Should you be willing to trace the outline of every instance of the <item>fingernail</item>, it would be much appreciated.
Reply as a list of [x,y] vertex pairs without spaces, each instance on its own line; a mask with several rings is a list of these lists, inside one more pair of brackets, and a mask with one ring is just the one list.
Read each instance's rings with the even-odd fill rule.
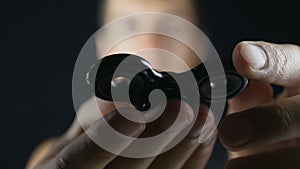
[[188,126],[195,120],[194,118],[195,116],[193,110],[190,106],[183,102],[176,100],[169,100],[168,103],[164,112],[160,118],[159,123],[161,129],[166,130],[168,129],[171,133],[172,132],[176,133],[181,131]]
[[213,114],[208,111],[210,110],[206,105],[202,105],[196,107],[199,107],[198,113],[195,120],[195,123],[194,123],[192,128],[188,135],[189,137],[193,138],[197,138],[202,135],[203,135],[204,132],[207,131],[207,130],[212,123],[214,123],[214,118]]
[[216,127],[213,126],[215,125],[211,122],[207,122],[211,124],[207,124],[209,125],[209,127],[203,128],[203,129],[198,139],[199,144],[200,143],[204,143],[211,138],[216,130]]
[[220,138],[225,145],[231,148],[235,148],[239,147],[248,143],[252,137],[253,132],[253,128],[251,123],[249,120],[243,119],[239,119],[227,117],[227,118],[224,119],[220,126]]
[[214,122],[214,115],[213,117],[212,113],[209,113],[206,121],[201,131],[201,133],[198,140],[200,142],[198,143],[203,143],[210,139],[213,135],[216,130],[216,126]]
[[264,50],[261,48],[259,46],[247,43],[246,43],[241,46],[240,53],[245,60],[245,61],[249,63],[250,66],[254,69],[258,70],[264,68],[266,64],[267,60],[267,58]]
[[183,130],[185,128],[190,124],[191,124],[192,120],[190,117],[186,117],[190,115],[179,117],[181,116],[180,114],[178,118],[180,118],[173,123],[175,124],[172,124],[172,127],[170,131],[175,132],[179,132]]
[[[112,127],[118,132],[131,137],[136,137],[141,134],[144,130],[145,128],[145,124],[132,121],[121,115],[117,110],[115,110],[105,117],[106,120],[110,125]],[[121,111],[119,110],[123,111],[123,116],[125,112],[126,115],[127,114],[135,110],[131,108],[122,108],[118,110]],[[142,118],[142,116],[141,116],[137,118]]]

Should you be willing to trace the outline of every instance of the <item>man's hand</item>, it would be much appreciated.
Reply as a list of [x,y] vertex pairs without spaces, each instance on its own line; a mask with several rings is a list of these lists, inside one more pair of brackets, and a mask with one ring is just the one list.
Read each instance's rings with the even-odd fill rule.
[[[237,45],[233,54],[233,59],[236,69],[244,76],[252,80],[247,90],[240,96],[230,101],[230,114],[221,122],[220,129],[220,138],[225,146],[232,152],[232,157],[227,164],[226,169],[238,169],[242,168],[257,169],[299,169],[300,165],[300,69],[300,50],[299,46],[293,45],[281,45],[262,42],[242,42]],[[276,100],[272,100],[272,92],[270,84],[280,85],[284,87],[284,91]]]
[[[66,134],[59,139],[42,154],[43,158],[36,160],[33,157],[32,162],[27,169],[100,169],[102,168],[111,169],[187,169],[204,168],[211,154],[216,137],[216,133],[204,143],[199,144],[199,137],[201,132],[208,134],[214,131],[214,124],[212,114],[206,106],[201,105],[196,121],[188,135],[177,145],[170,150],[164,153],[154,157],[144,158],[126,158],[111,153],[98,146],[85,132],[97,134],[97,130],[102,128],[105,120],[116,130],[123,134],[133,137],[149,137],[157,134],[167,129],[173,123],[179,112],[180,104],[180,100],[172,100],[168,101],[165,111],[156,121],[148,124],[132,122],[120,115],[118,111],[104,102],[99,102],[106,105],[101,106],[105,117],[98,117],[100,116],[95,99],[92,99],[84,104],[77,115],[77,118]],[[177,124],[175,133],[180,134],[186,127],[190,125],[194,116],[193,110],[191,106],[183,102],[183,115],[182,122]],[[161,140],[161,146],[156,148],[154,151],[161,151],[175,138],[170,136],[170,138],[165,140]],[[134,142],[124,142],[115,148],[120,152],[133,143]],[[210,120],[210,125],[203,125],[207,116]]]

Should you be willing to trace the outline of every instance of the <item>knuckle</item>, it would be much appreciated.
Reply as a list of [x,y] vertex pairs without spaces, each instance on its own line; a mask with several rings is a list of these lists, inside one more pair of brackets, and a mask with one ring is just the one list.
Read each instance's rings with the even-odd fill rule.
[[300,55],[300,46],[294,45],[284,45],[287,50],[286,51],[290,56],[299,57]]
[[95,148],[96,150],[97,146],[93,139],[91,139],[86,133],[84,136],[83,134],[82,141],[83,147],[88,150],[90,149],[94,149]]
[[261,43],[261,45],[267,56],[268,61],[266,62],[268,63],[266,67],[267,67],[266,72],[268,74],[274,75],[274,74],[278,75],[271,77],[271,82],[272,82],[276,83],[279,79],[275,77],[279,77],[281,78],[280,80],[282,81],[286,74],[286,72],[293,62],[292,63],[292,58],[291,56],[283,46],[275,44],[265,43]]
[[297,113],[294,108],[296,107],[290,105],[288,106],[278,106],[277,113],[278,118],[279,122],[279,126],[283,135],[287,138],[293,137],[297,131],[298,125],[297,121],[295,120],[296,114]]
[[72,167],[71,168],[70,164],[67,159],[63,156],[59,156],[56,161],[56,168],[59,169],[71,169]]
[[86,138],[85,136],[83,143],[84,143],[83,148],[88,152],[93,154],[93,158],[98,159],[107,159],[111,158],[112,154],[104,150],[91,138],[87,136]]
[[300,47],[296,45],[288,44],[276,44],[265,42],[257,42],[256,45],[260,46],[264,51],[267,57],[267,64],[265,65],[264,72],[264,76],[268,77],[268,81],[272,83],[276,83],[284,82],[286,86],[294,85],[289,83],[290,79],[295,79],[298,73],[296,72],[300,72],[299,63],[300,65]]

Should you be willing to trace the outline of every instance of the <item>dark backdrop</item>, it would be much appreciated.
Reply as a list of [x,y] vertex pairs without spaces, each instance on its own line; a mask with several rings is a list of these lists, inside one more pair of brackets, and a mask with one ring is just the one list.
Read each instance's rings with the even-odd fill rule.
[[[32,150],[42,141],[50,137],[62,134],[72,122],[75,113],[73,109],[71,87],[73,67],[77,56],[85,41],[97,30],[96,17],[96,8],[97,1],[61,0],[23,0],[14,1],[1,1],[0,9],[1,15],[1,54],[1,137],[1,149],[0,154],[1,164],[0,168],[7,169],[23,168]],[[237,42],[243,40],[263,40],[282,43],[293,43],[300,44],[300,20],[299,7],[296,0],[277,1],[273,0],[254,0],[250,1],[230,0],[209,0],[205,6],[206,14],[204,18],[205,30],[221,56],[230,58],[232,49]],[[221,168],[226,159],[226,153],[218,143],[213,157],[208,168]]]

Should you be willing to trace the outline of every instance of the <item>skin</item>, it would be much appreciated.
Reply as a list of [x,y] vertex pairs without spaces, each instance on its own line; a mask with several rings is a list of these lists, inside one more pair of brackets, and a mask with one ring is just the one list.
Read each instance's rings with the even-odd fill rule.
[[[300,164],[299,160],[300,150],[300,87],[300,47],[296,45],[286,44],[275,44],[261,41],[255,42],[250,42],[246,41],[238,44],[235,48],[233,54],[233,61],[239,73],[247,77],[253,81],[250,87],[241,95],[230,101],[230,111],[228,116],[224,118],[220,126],[220,138],[226,148],[232,152],[232,159],[229,160],[225,168],[227,169],[248,168],[253,168],[258,169],[262,168],[283,169],[294,169],[299,168]],[[276,99],[272,99],[272,92],[270,84],[280,85],[284,87],[284,91]],[[260,57],[257,53],[251,54],[254,50],[249,50],[249,45],[253,45],[261,49],[264,56]],[[248,59],[253,56],[256,61],[265,58],[266,62],[262,64],[255,63]]]
[[[199,57],[194,54],[189,48],[178,41],[169,37],[155,34],[145,34],[127,38],[114,46],[111,50],[107,52],[101,51],[101,46],[98,50],[98,55],[101,57],[116,53],[135,53],[149,61],[153,67],[162,70],[169,70],[177,72],[181,72],[188,69],[182,64],[180,60],[183,60],[189,67],[193,67],[200,63]],[[138,13],[147,12],[155,12],[173,14],[195,24],[197,22],[195,12],[191,0],[186,1],[182,0],[164,0],[160,1],[156,0],[155,1],[147,0],[140,1],[134,0],[116,1],[118,0],[109,0],[107,3],[106,13],[104,16],[104,24],[109,23],[114,20],[122,17]],[[109,34],[108,39],[104,39],[101,35],[98,38],[99,41],[104,40],[104,42],[108,40],[120,31],[128,31],[134,33],[145,29],[145,27],[151,30],[160,30],[159,26],[163,25],[166,21],[159,18],[148,22],[136,20],[135,21],[131,20],[122,25],[121,29],[118,29]],[[184,27],[170,26],[167,31],[180,31],[187,32]],[[148,49],[159,49],[167,51],[172,54],[161,56],[161,53],[156,53]],[[188,32],[185,36],[190,36],[189,39],[194,38]],[[171,63],[168,60],[176,60]]]
[[[232,154],[225,169],[246,168],[255,168],[290,169],[299,168],[300,143],[300,88],[299,84],[300,80],[300,50],[298,45],[280,45],[263,42],[241,42],[234,48],[233,59],[236,68],[243,75],[253,81],[243,94],[231,100],[228,114],[221,123],[219,136],[223,144]],[[121,157],[106,151],[97,145],[85,134],[84,129],[94,134],[106,119],[117,131],[132,137],[147,137],[167,129],[178,113],[178,109],[181,102],[177,100],[169,100],[163,115],[156,122],[149,124],[135,123],[126,119],[119,114],[111,103],[93,98],[83,104],[78,114],[81,123],[76,119],[67,132],[62,137],[51,139],[38,147],[29,161],[27,169],[53,169],[84,168],[88,169],[113,168],[166,169],[171,168],[185,169],[204,168],[211,153],[216,137],[216,133],[201,145],[198,141],[201,129],[211,133],[212,126],[204,126],[203,119],[209,118],[213,121],[210,111],[206,106],[200,105],[199,114],[193,127],[188,136],[175,147],[161,155],[144,159],[134,159]],[[109,0],[106,8],[105,23],[122,16],[138,12],[168,12],[184,18],[191,22],[196,23],[191,1],[181,0],[157,0],[146,0],[142,1],[134,0]],[[108,54],[123,52],[133,52],[149,48],[157,48],[169,50],[179,56],[190,56],[180,58],[192,65],[194,57],[192,52],[183,45],[171,39],[165,37],[153,35],[144,35],[127,39],[120,43],[107,53],[103,53],[99,50],[99,56],[103,57]],[[183,102],[185,118],[182,125],[178,126],[178,134],[191,123],[193,116],[192,110],[193,106]],[[260,64],[256,64],[248,57],[258,56],[257,52],[248,47],[249,43],[262,49],[267,61],[259,68]],[[284,86],[285,90],[276,100],[272,100],[271,83]],[[157,69],[173,69],[174,67],[165,68],[158,64],[160,58],[150,58],[144,55]],[[132,143],[128,142],[118,146],[120,152]],[[171,140],[162,140],[162,146],[157,148],[157,152],[170,142]],[[158,45],[160,41],[167,42]],[[261,60],[261,58],[254,58],[254,60]],[[126,104],[121,107],[128,107]]]
[[[46,143],[37,150],[27,168],[43,169],[47,168],[51,169],[56,168],[84,168],[88,169],[101,168],[120,168],[124,169],[141,168],[151,168],[155,169],[162,168],[166,169],[183,168],[189,169],[197,167],[204,168],[212,151],[217,135],[213,134],[203,143],[199,143],[199,139],[202,128],[204,133],[214,133],[214,128],[213,117],[205,105],[200,105],[198,116],[192,129],[184,139],[177,145],[169,151],[157,156],[146,158],[135,159],[118,156],[106,151],[94,143],[84,131],[87,130],[91,133],[96,133],[97,129],[101,127],[105,119],[117,130],[126,135],[133,137],[150,137],[166,130],[173,123],[179,112],[181,101],[177,100],[169,100],[166,108],[162,116],[155,121],[146,125],[132,122],[124,118],[116,111],[116,107],[110,102],[98,99],[92,98],[83,105],[78,113],[78,117],[65,135],[51,142]],[[146,34],[144,35],[128,38],[115,46],[106,53],[102,53],[100,43],[99,43],[98,54],[101,58],[110,54],[126,52],[127,53],[133,53],[140,51],[139,55],[149,61],[151,65],[160,70],[182,71],[187,68],[178,64],[170,64],[166,66],[167,62],[170,58],[153,57],[156,53],[152,51],[143,51],[144,49],[154,48],[168,51],[174,54],[167,56],[174,60],[174,55],[181,56],[177,58],[178,61],[183,60],[189,67],[200,62],[197,56],[187,47],[181,43],[173,39],[160,35]],[[184,0],[176,0],[176,3],[166,0],[145,1],[129,0],[120,1],[118,0],[109,0],[106,7],[105,22],[106,23],[123,16],[140,12],[158,12],[174,14],[196,24],[195,16],[191,2]],[[175,136],[181,133],[186,127],[190,126],[194,117],[193,108],[198,105],[192,105],[182,102],[183,106],[183,119],[176,128]],[[172,141],[173,137],[161,141],[161,146],[154,151],[159,152]],[[134,28],[129,31],[136,31],[136,29],[143,29],[144,23],[134,21]],[[117,148],[120,152],[132,143],[125,143]],[[207,116],[211,122],[209,125],[203,126]],[[152,25],[159,25],[162,21],[154,21]],[[100,42],[104,37],[100,35],[96,41]],[[131,107],[126,104],[122,103],[121,107]],[[114,32],[108,36],[114,36]],[[129,25],[130,29],[133,25]]]

